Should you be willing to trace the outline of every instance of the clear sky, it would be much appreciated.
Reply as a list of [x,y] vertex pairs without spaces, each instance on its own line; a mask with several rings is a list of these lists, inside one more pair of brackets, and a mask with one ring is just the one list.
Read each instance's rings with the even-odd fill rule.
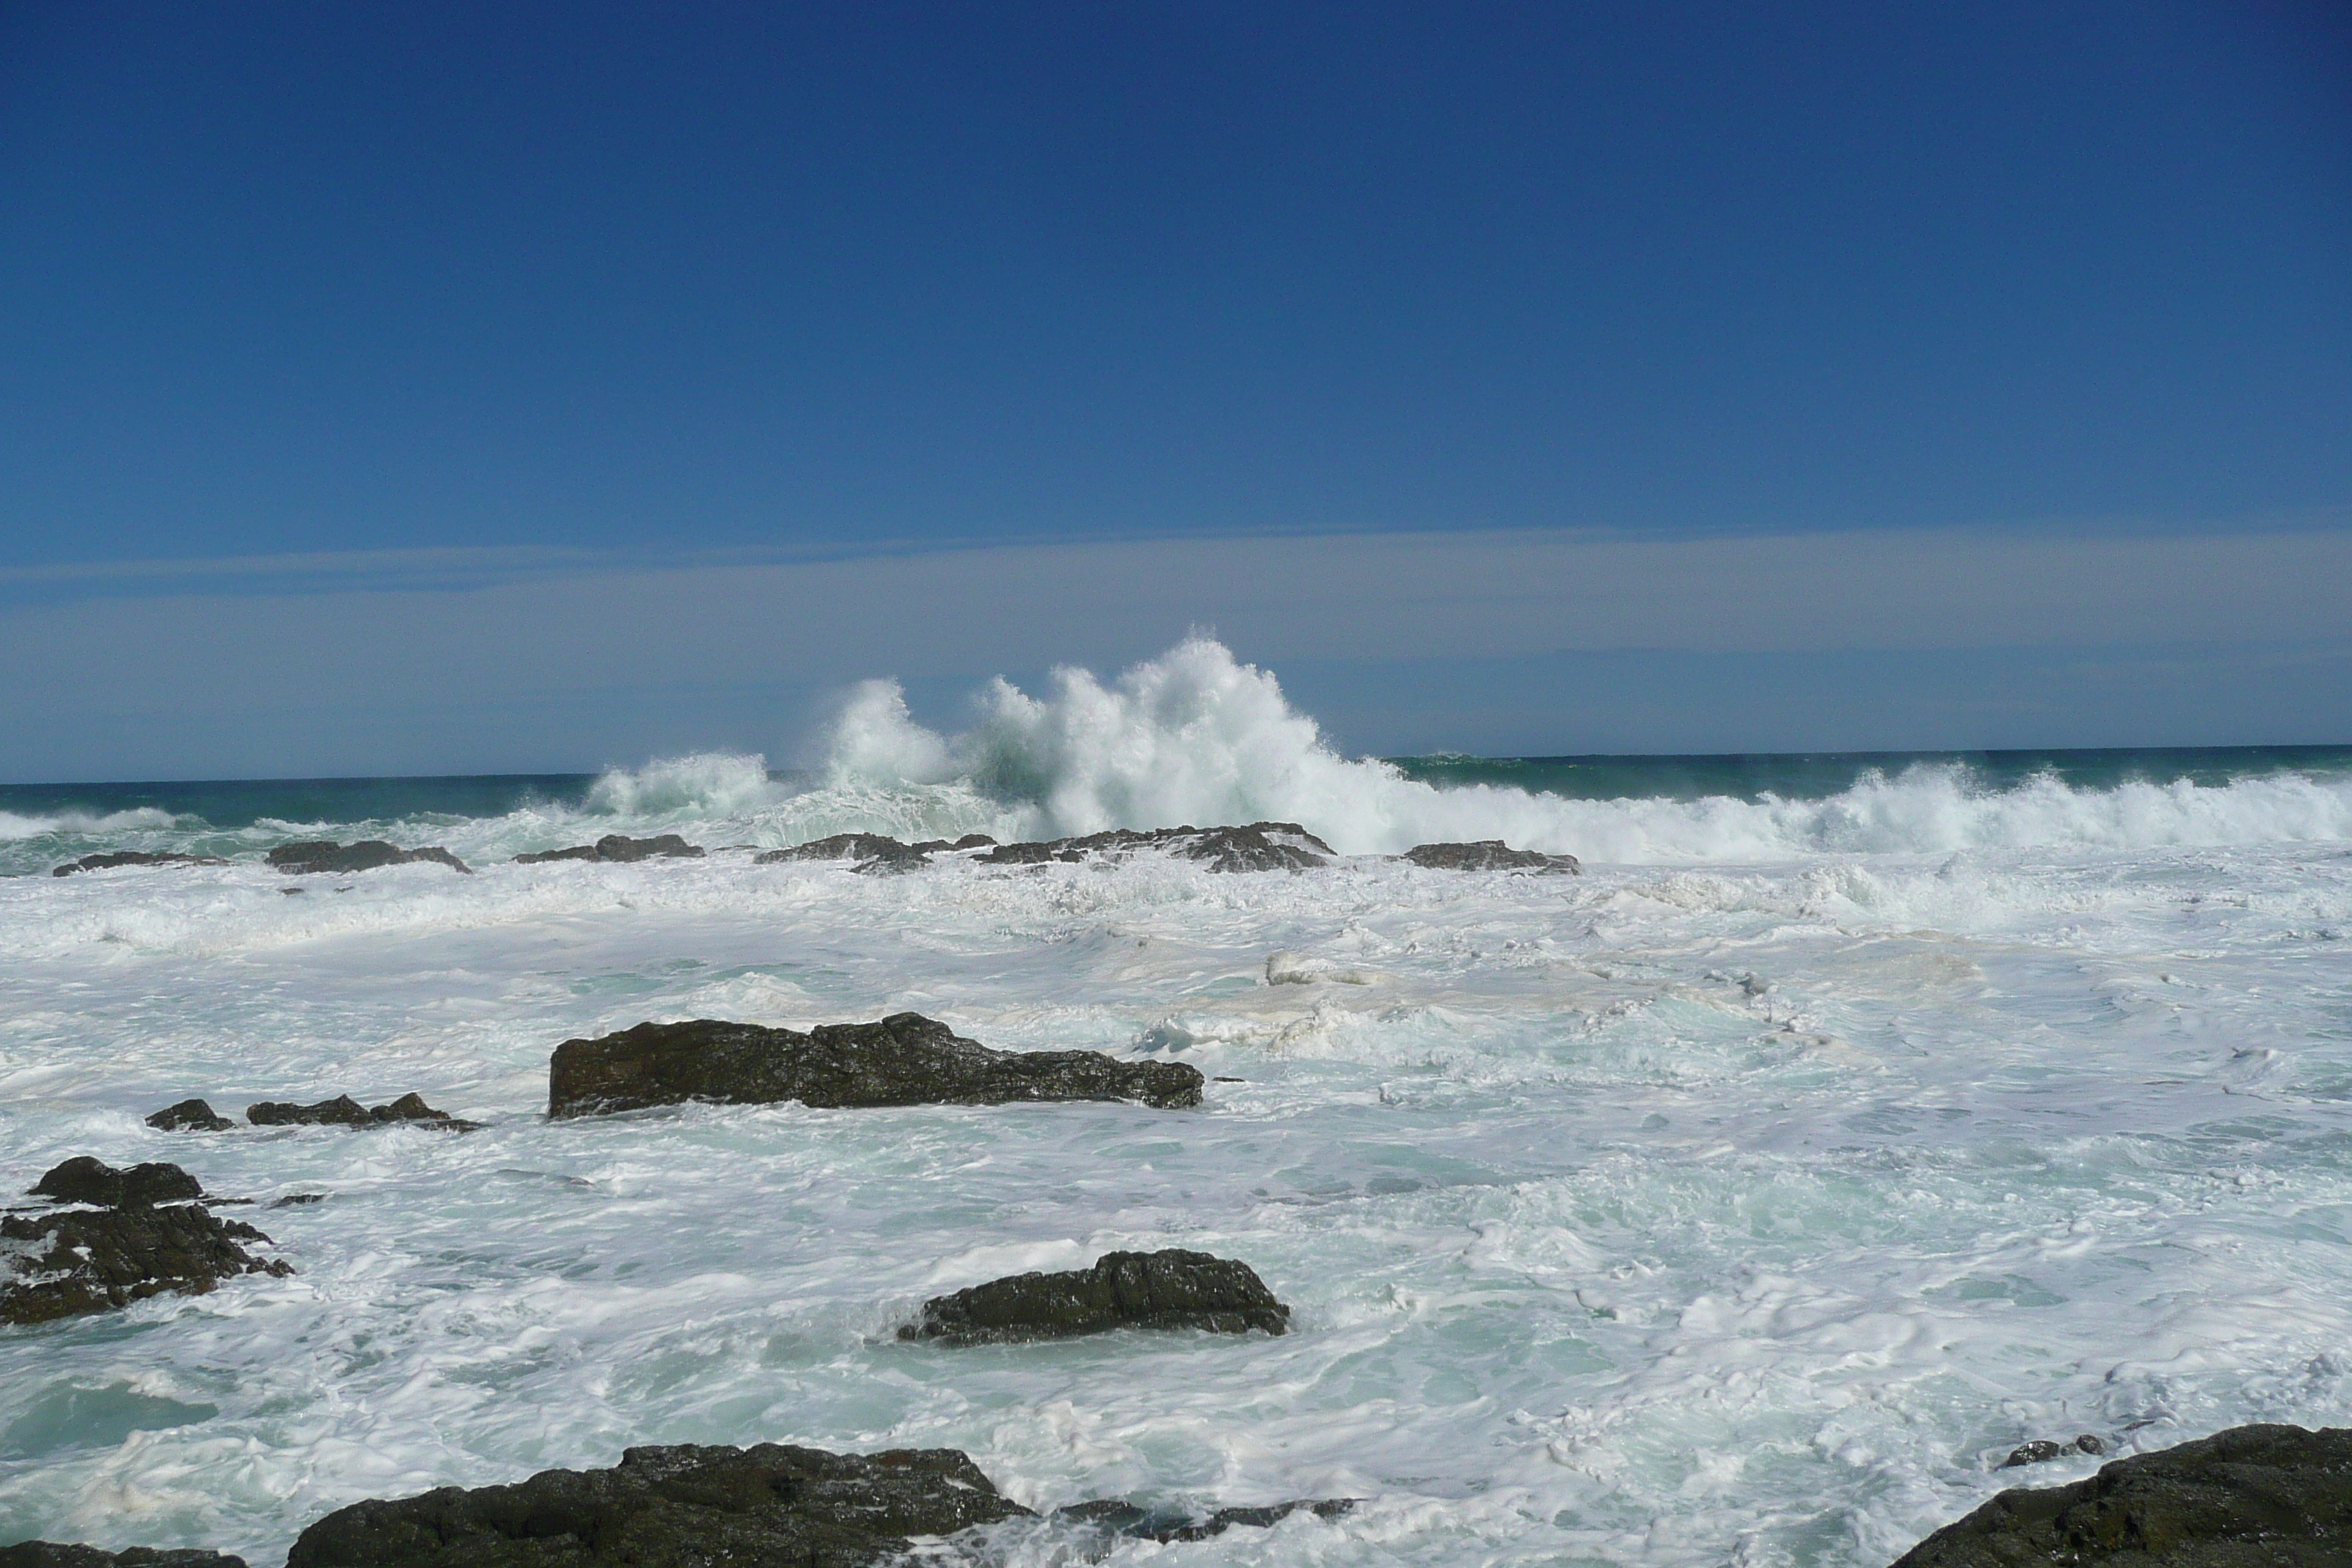
[[[1276,670],[1350,749],[1576,750],[2352,741],[2352,12],[2333,4],[731,5],[0,4],[0,774],[12,778],[591,766],[685,745],[783,749],[827,689],[864,674],[902,676],[922,708],[982,674],[1144,657],[1198,623]],[[1725,636],[1716,604],[1769,578],[1787,629]]]

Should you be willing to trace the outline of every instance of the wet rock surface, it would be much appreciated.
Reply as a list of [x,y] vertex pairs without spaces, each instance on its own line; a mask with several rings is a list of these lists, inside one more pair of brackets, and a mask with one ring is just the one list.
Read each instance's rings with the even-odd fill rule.
[[1574,856],[1543,854],[1536,851],[1512,849],[1501,839],[1458,843],[1423,844],[1406,851],[1401,858],[1424,868],[1472,871],[1500,870],[1531,871],[1542,874],[1580,874],[1580,865]]
[[1353,1508],[1355,1499],[1330,1500],[1295,1500],[1270,1505],[1224,1508],[1203,1517],[1144,1508],[1120,1500],[1105,1500],[1056,1510],[1050,1517],[1055,1521],[1092,1526],[1107,1533],[1168,1543],[1209,1540],[1236,1527],[1266,1528],[1301,1510],[1327,1520],[1342,1516]]
[[616,834],[604,836],[593,844],[548,851],[518,854],[511,858],[515,864],[541,864],[559,861],[578,860],[606,863],[631,863],[655,858],[703,858],[707,851],[673,833],[640,839]]
[[286,874],[346,874],[407,863],[434,862],[470,875],[470,868],[446,848],[433,846],[406,850],[382,840],[362,840],[348,846],[323,840],[282,845],[268,852],[266,863]]
[[2236,1427],[2199,1441],[2108,1463],[2092,1478],[2061,1488],[2011,1489],[1928,1537],[1892,1568],[2031,1568],[2034,1565],[2131,1568],[2338,1568],[2352,1562],[2352,1431],[2263,1425]]
[[2084,1434],[2067,1441],[2039,1439],[2030,1441],[2013,1449],[1999,1468],[2008,1468],[2051,1461],[2078,1454],[2095,1456],[2105,1453],[2105,1443],[2095,1435]]
[[369,1109],[348,1095],[307,1105],[292,1102],[256,1102],[246,1109],[247,1121],[257,1126],[323,1125],[365,1128],[413,1123],[440,1130],[463,1131],[477,1130],[482,1124],[459,1119],[432,1108],[414,1091],[388,1103]]
[[248,1568],[244,1558],[205,1550],[162,1550],[136,1547],[112,1552],[83,1544],[30,1541],[0,1549],[0,1568]]
[[204,1293],[228,1278],[246,1273],[291,1274],[285,1262],[257,1260],[237,1244],[269,1240],[251,1226],[218,1219],[201,1204],[196,1181],[176,1166],[156,1163],[120,1171],[87,1156],[65,1162],[46,1174],[32,1191],[63,1204],[104,1203],[103,1208],[61,1207],[49,1213],[0,1215],[0,1322],[29,1324],[116,1309],[160,1293]]
[[65,877],[79,872],[130,867],[215,866],[229,864],[225,858],[176,852],[121,851],[88,855],[76,861],[54,867],[51,874],[56,877]]
[[1015,1053],[995,1050],[955,1035],[947,1025],[908,1012],[870,1023],[820,1026],[810,1033],[712,1020],[644,1025],[600,1038],[566,1040],[551,1060],[550,1115],[561,1118],[701,1100],[732,1103],[801,1102],[814,1109],[1062,1100],[1135,1100],[1163,1109],[1198,1105],[1203,1080],[1197,1069],[1172,1062],[1127,1062],[1090,1051]]
[[289,1568],[550,1568],[562,1564],[611,1563],[637,1568],[705,1568],[730,1563],[854,1568],[887,1562],[912,1551],[912,1538],[940,1536],[1029,1514],[1003,1496],[967,1456],[957,1450],[894,1450],[860,1457],[765,1443],[751,1448],[688,1446],[631,1448],[612,1469],[544,1471],[519,1484],[470,1489],[446,1488],[403,1500],[361,1502],[328,1514],[300,1533],[287,1560]]
[[1149,1253],[1108,1253],[1087,1269],[1028,1273],[995,1280],[925,1301],[918,1322],[900,1328],[901,1340],[933,1339],[952,1345],[1007,1342],[1070,1337],[1125,1328],[1283,1334],[1290,1313],[1247,1265],[1195,1251],[1168,1249]]
[[146,1126],[161,1131],[218,1131],[230,1130],[236,1125],[232,1121],[214,1111],[205,1100],[189,1099],[152,1114],[144,1119]]
[[1036,865],[1054,861],[1079,863],[1092,857],[1118,858],[1142,849],[1162,851],[1185,859],[1206,863],[1213,872],[1246,872],[1306,869],[1328,865],[1336,852],[1297,823],[1261,822],[1244,826],[1202,829],[1188,826],[1144,831],[1116,829],[1086,837],[1003,845],[977,858],[980,863],[993,865]]

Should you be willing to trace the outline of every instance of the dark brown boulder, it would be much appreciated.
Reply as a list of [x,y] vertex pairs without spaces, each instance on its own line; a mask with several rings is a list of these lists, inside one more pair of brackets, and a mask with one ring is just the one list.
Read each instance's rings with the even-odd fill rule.
[[919,1322],[900,1328],[900,1339],[934,1339],[955,1345],[1066,1338],[1129,1327],[1242,1333],[1255,1330],[1277,1336],[1286,1332],[1290,1311],[1247,1265],[1186,1249],[1108,1253],[1089,1268],[1050,1273],[1033,1272],[995,1280],[925,1301]]
[[146,1125],[160,1131],[216,1131],[231,1130],[235,1124],[228,1119],[215,1112],[205,1100],[191,1098],[151,1115],[145,1119]]
[[1532,871],[1542,874],[1580,874],[1580,867],[1575,857],[1512,849],[1501,839],[1460,843],[1440,843],[1419,845],[1405,852],[1402,858],[1424,868],[1473,871],[1497,870]]
[[712,1020],[644,1025],[600,1038],[566,1040],[554,1050],[551,1064],[550,1115],[560,1118],[700,1100],[731,1103],[800,1102],[817,1109],[1057,1100],[1137,1100],[1163,1109],[1198,1105],[1203,1079],[1194,1068],[1171,1062],[1126,1062],[1091,1051],[1013,1053],[987,1048],[919,1014],[901,1013],[873,1023],[820,1026],[810,1033]]
[[175,852],[118,851],[88,855],[76,861],[54,867],[52,876],[64,877],[80,872],[127,867],[215,866],[229,864],[225,858]]
[[83,1544],[30,1541],[0,1549],[0,1568],[247,1568],[244,1559],[206,1550],[163,1550],[134,1547],[113,1552]]
[[573,847],[558,850],[520,854],[511,858],[516,864],[537,864],[568,860],[581,860],[609,863],[630,863],[654,858],[704,858],[706,849],[689,843],[677,834],[667,834],[641,840],[616,834],[604,837],[593,845]]
[[2291,1426],[2262,1425],[2235,1427],[2199,1441],[2111,1462],[2087,1479],[2057,1488],[2006,1490],[1961,1520],[1935,1532],[1897,1561],[1893,1568],[2342,1568],[2352,1562],[2352,1429],[2307,1430]]
[[162,1292],[204,1293],[227,1278],[245,1273],[291,1274],[284,1261],[263,1262],[247,1254],[237,1243],[269,1239],[249,1225],[219,1219],[203,1205],[195,1180],[171,1164],[146,1164],[121,1172],[86,1156],[56,1166],[33,1191],[68,1204],[104,1203],[101,1208],[65,1207],[43,1214],[0,1215],[0,1242],[17,1243],[0,1251],[0,1322],[27,1324],[116,1309]]
[[1156,850],[1186,859],[1207,863],[1209,870],[1224,873],[1307,869],[1325,866],[1335,853],[1328,845],[1294,822],[1259,822],[1242,826],[1223,826],[1202,829],[1189,826],[1144,831],[1116,829],[1079,837],[1003,845],[977,858],[982,865],[1034,865],[1050,861],[1078,862],[1090,858],[1122,858],[1139,850]]
[[364,1128],[412,1123],[443,1131],[477,1131],[481,1124],[465,1121],[432,1108],[413,1091],[388,1104],[369,1108],[346,1095],[308,1105],[292,1102],[258,1102],[247,1107],[247,1121],[259,1126],[299,1125],[329,1125]]
[[333,841],[308,841],[279,846],[267,853],[266,863],[286,874],[348,874],[394,865],[430,861],[470,875],[470,868],[448,850],[436,846],[405,850],[383,840],[365,840],[344,846]]

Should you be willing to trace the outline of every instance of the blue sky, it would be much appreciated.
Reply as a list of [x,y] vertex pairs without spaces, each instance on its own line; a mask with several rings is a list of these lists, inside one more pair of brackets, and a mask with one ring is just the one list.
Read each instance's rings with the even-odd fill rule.
[[[585,767],[693,745],[785,750],[828,690],[862,674],[895,674],[934,708],[982,675],[1143,658],[1197,624],[1276,669],[1349,749],[1538,751],[2352,741],[2352,641],[2324,605],[2352,584],[2352,24],[2339,6],[2270,5],[1045,6],[112,5],[0,8],[0,775],[25,778]],[[919,566],[929,625],[894,627],[892,595]],[[1262,578],[1308,573],[1297,615]],[[2160,581],[2192,559],[2212,595]]]

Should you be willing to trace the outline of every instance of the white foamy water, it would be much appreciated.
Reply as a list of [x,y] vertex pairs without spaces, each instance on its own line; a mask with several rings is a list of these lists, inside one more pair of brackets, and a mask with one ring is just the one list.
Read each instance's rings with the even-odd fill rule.
[[[691,758],[605,779],[585,803],[489,818],[211,829],[171,818],[39,829],[24,848],[205,846],[228,867],[0,879],[0,1180],[16,1192],[67,1155],[181,1162],[220,1194],[325,1201],[246,1211],[299,1272],[0,1338],[0,1537],[219,1547],[274,1565],[300,1525],[344,1501],[614,1461],[628,1444],[681,1441],[964,1447],[1014,1498],[1040,1508],[1107,1495],[1205,1504],[1353,1495],[1353,1515],[1111,1557],[1192,1564],[1880,1564],[2011,1481],[1990,1468],[2019,1441],[2092,1431],[2128,1452],[2257,1418],[2346,1425],[2352,1402],[2352,823],[2342,782],[2285,774],[2217,784],[1981,790],[1955,770],[1912,770],[1817,801],[1571,801],[1494,788],[1444,792],[1330,752],[1264,675],[1199,642],[1108,683],[1072,673],[1040,699],[998,689],[961,735],[921,731],[887,686],[855,694],[806,788],[772,782],[757,759]],[[552,1125],[541,1115],[555,1043],[650,1018],[715,1016],[802,1026],[909,1008],[996,1047],[1171,1054],[1219,1079],[1195,1112],[1075,1105],[851,1112],[706,1107]],[[1297,1311],[1286,1338],[1116,1335],[1055,1345],[951,1351],[890,1337],[923,1296],[1003,1273],[1171,1245],[1246,1259]],[[856,829],[1027,833],[1268,817],[1299,820],[1352,857],[1322,872],[1225,877],[1150,855],[1113,867],[982,868],[959,858],[895,879],[726,849]],[[417,1092],[486,1131],[163,1135],[139,1118],[190,1094],[234,1114],[251,1100]],[[448,845],[478,865],[289,880],[257,863],[263,846],[320,827]],[[1581,879],[1428,872],[1371,855],[1423,839],[1494,837],[1586,858]],[[515,850],[674,828],[714,848],[696,861],[510,866]],[[1051,1534],[998,1543],[1013,1564],[1055,1561]],[[2036,1483],[2087,1473],[2084,1458],[2027,1471]]]

